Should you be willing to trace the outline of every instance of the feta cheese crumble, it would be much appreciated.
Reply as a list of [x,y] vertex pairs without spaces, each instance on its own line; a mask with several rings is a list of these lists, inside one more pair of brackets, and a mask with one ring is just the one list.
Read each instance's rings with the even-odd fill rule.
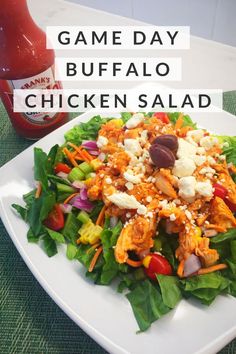
[[190,198],[196,197],[195,196],[195,191],[196,181],[195,177],[191,176],[187,176],[189,177],[182,177],[179,181],[179,194],[183,199],[187,200]]
[[121,209],[138,209],[141,205],[136,199],[133,195],[128,195],[127,193],[123,192],[116,192],[106,198]]
[[177,160],[176,160],[172,171],[173,175],[178,177],[182,177],[191,176],[195,170],[196,168],[194,161],[190,158],[188,157],[184,157]]
[[144,115],[141,113],[137,113],[133,115],[126,123],[126,127],[129,129],[135,128],[139,124],[144,120]]
[[97,141],[97,145],[99,149],[100,148],[107,145],[108,143],[108,139],[105,137],[101,135],[100,134]]
[[196,184],[196,188],[195,186],[196,192],[198,192],[201,196],[208,197],[212,197],[213,193],[213,188],[209,180],[202,182],[197,182]]
[[141,155],[142,151],[142,149],[138,141],[139,140],[133,139],[124,139],[124,150],[131,153],[136,156],[137,156]]
[[186,141],[182,138],[179,138],[178,141],[178,145],[177,156],[179,159],[182,158],[191,156],[196,154],[197,150],[196,146],[195,146],[190,143]]

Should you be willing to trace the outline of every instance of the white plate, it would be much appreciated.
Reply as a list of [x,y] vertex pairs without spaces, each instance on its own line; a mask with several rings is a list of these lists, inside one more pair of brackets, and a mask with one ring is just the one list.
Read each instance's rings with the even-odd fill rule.
[[[177,308],[152,325],[151,329],[141,334],[135,334],[138,328],[129,303],[123,295],[116,292],[115,287],[98,286],[93,284],[84,277],[83,267],[77,262],[71,262],[66,259],[63,247],[56,256],[50,259],[44,253],[38,245],[29,244],[26,238],[27,226],[11,209],[11,203],[22,203],[21,196],[33,188],[33,145],[0,169],[0,208],[1,216],[6,228],[22,257],[31,271],[46,291],[68,316],[74,321],[96,341],[111,353],[126,353],[139,354],[147,352],[151,354],[157,353],[164,354],[180,353],[185,354],[201,353],[208,354],[218,351],[236,336],[236,299],[229,296],[219,296],[209,308],[192,301],[181,301]],[[236,135],[236,118],[226,112],[210,114],[191,114],[192,118],[200,124],[210,130],[220,134]],[[86,121],[91,117],[91,113],[85,113],[34,144],[48,151],[52,145],[63,142],[63,133],[80,121]]]

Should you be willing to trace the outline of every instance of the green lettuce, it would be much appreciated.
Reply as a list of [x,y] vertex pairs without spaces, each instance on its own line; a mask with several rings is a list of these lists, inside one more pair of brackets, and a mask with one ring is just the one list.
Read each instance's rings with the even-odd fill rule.
[[[184,126],[189,126],[195,129],[197,129],[197,127],[196,123],[193,122],[189,115],[183,115],[182,117],[184,122],[183,125]],[[168,116],[170,120],[173,124],[175,124],[179,117],[180,113],[181,112],[174,112],[172,113],[168,113]]]
[[99,115],[98,115],[96,116],[95,116],[87,122],[85,123],[82,122],[77,125],[65,133],[65,138],[66,142],[71,142],[80,146],[84,139],[85,140],[96,140],[97,136],[98,136],[98,132],[103,124],[104,124],[112,118],[103,118]]

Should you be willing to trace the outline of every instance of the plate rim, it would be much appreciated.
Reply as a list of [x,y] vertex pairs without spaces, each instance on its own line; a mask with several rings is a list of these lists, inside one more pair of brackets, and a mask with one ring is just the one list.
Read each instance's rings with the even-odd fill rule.
[[[95,341],[106,350],[111,353],[118,354],[128,354],[131,353],[115,343],[90,324],[79,315],[79,313],[75,314],[72,308],[65,302],[62,299],[53,289],[48,283],[48,281],[42,276],[34,263],[30,259],[27,253],[23,248],[20,242],[16,237],[10,221],[8,218],[4,208],[1,195],[0,196],[0,216],[8,234],[9,234],[14,245],[30,271],[39,283],[50,297],[70,319]],[[79,123],[81,118],[85,115],[91,117],[95,115],[95,111],[86,111],[55,130],[41,139],[40,139],[25,149],[20,153],[0,167],[0,175],[1,177],[1,172],[8,168],[12,162],[21,158],[26,152],[33,151],[33,148],[42,142],[50,140],[50,137],[59,132],[64,135],[63,131],[67,130]],[[231,328],[213,341],[209,343],[193,354],[209,354],[221,349],[236,337],[236,323],[235,326]],[[226,111],[221,111],[224,115],[236,118],[235,116]]]

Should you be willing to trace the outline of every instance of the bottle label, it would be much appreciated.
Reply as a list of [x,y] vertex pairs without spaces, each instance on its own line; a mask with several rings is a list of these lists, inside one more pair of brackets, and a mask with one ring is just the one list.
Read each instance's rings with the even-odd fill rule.
[[[12,86],[12,90],[17,89],[60,89],[61,87],[60,82],[56,82],[54,76],[54,71],[52,66],[46,70],[34,76],[22,79],[16,80],[12,80],[8,83]],[[52,122],[55,117],[57,113],[53,112],[25,112],[21,114],[30,122],[35,124],[42,125]]]

